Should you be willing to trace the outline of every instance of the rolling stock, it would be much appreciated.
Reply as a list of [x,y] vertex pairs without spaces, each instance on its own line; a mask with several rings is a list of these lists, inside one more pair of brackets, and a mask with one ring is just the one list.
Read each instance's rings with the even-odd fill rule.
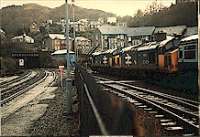
[[198,35],[193,35],[187,37],[180,40],[175,38],[176,37],[167,36],[165,40],[160,41],[156,42],[149,42],[145,43],[124,48],[120,50],[116,49],[111,49],[103,52],[99,52],[93,53],[91,63],[91,68],[96,71],[106,71],[111,73],[118,71],[118,73],[128,72],[129,74],[136,73],[151,74],[155,73],[164,74],[172,74],[177,73],[181,71],[192,70],[192,71],[197,70],[197,51]]

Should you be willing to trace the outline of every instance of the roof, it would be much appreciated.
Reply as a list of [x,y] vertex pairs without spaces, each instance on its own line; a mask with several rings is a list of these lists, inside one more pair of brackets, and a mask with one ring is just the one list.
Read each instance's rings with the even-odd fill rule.
[[184,35],[185,37],[193,35],[198,34],[198,27],[196,26],[192,27],[188,27],[185,34]]
[[0,27],[0,33],[6,34],[5,33]]
[[181,42],[189,41],[198,39],[198,34],[196,35],[194,35],[186,37],[182,39],[181,38]]
[[155,27],[153,26],[149,26],[145,27],[140,27],[128,28],[126,32],[127,36],[141,36],[152,35],[155,29]]
[[[65,35],[61,34],[49,34],[49,37],[52,39],[57,39],[55,38],[65,40]],[[69,39],[71,39],[70,37]]]
[[[61,50],[57,50],[53,53],[50,55],[58,55],[63,54],[67,54],[67,50],[65,49]],[[76,52],[70,51],[69,52],[70,54],[74,54]]]
[[165,45],[169,42],[175,38],[171,36],[167,36],[166,39],[160,42],[160,47],[164,46]]
[[139,45],[135,45],[123,48],[122,50],[123,52],[130,51],[132,49],[137,47],[141,45],[142,44],[137,44]]
[[113,48],[115,49],[109,49],[101,53],[102,54],[109,54],[114,52],[117,48]]
[[12,38],[13,40],[18,39],[24,39],[22,38],[28,39],[35,40],[29,36],[25,35],[20,35],[22,36],[16,36]]
[[187,27],[184,25],[179,25],[181,26],[176,26],[162,27],[158,27],[156,28],[154,33],[164,32],[168,34],[167,35],[173,36],[174,34],[179,35],[183,35],[183,34]]
[[98,51],[91,54],[94,56],[99,55],[103,53],[100,51]]
[[90,40],[84,37],[76,37],[75,40],[85,41],[84,40],[90,41]]
[[178,49],[176,49],[174,50],[167,53],[173,53],[178,51]]
[[136,50],[141,51],[142,51],[154,49],[158,47],[160,45],[156,42],[152,42],[145,44],[145,46],[141,47],[140,47]]
[[108,34],[112,35],[121,34],[126,34],[126,30],[127,28],[126,27],[118,26],[104,25],[103,25],[98,28],[102,34],[105,34],[110,35]]

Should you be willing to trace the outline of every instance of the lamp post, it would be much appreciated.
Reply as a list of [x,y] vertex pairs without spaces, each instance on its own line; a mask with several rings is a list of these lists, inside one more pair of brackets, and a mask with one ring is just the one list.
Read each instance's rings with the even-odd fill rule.
[[70,50],[69,45],[69,31],[68,18],[68,0],[65,0],[65,18],[66,22],[65,27],[65,32],[66,42],[67,56],[67,71],[69,71],[69,48]]
[[73,42],[74,46],[74,49],[76,57],[76,59],[78,59],[77,46],[76,48],[75,40],[76,36],[75,35],[75,3],[74,5],[75,1],[76,0],[72,0],[72,11],[73,25],[73,34],[74,44]]
[[200,19],[200,0],[198,0],[198,13],[197,11],[198,15],[198,37],[199,35],[198,40],[198,44],[197,48],[198,46],[197,50],[198,56],[197,54],[198,59],[197,57],[198,65],[198,83],[199,97],[200,100],[200,21],[199,23]]

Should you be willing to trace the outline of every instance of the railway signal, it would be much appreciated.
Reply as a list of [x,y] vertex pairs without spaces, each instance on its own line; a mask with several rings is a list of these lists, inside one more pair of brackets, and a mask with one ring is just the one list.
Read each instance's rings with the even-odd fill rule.
[[19,59],[19,66],[22,67],[24,66],[24,59]]

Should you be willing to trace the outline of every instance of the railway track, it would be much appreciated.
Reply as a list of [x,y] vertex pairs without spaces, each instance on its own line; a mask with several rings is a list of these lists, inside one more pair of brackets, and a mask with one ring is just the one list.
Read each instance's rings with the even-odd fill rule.
[[11,83],[14,85],[7,87],[9,88],[4,88],[1,92],[1,106],[2,106],[11,100],[22,94],[30,89],[34,87],[44,80],[47,76],[48,74],[44,71],[38,71],[35,75],[21,82],[17,82],[17,84]]
[[166,94],[156,91],[143,88],[135,86],[131,84],[130,85],[131,81],[118,81],[99,77],[95,76],[95,78],[99,80],[98,83],[102,85],[106,91],[110,92],[124,99],[140,108],[143,108],[145,112],[146,111],[150,113],[154,114],[155,118],[159,119],[161,127],[167,132],[174,131],[176,130],[181,132],[184,136],[194,136],[199,134],[199,102]]
[[31,71],[27,71],[25,72],[18,77],[10,80],[1,82],[0,85],[0,89],[4,88],[14,83],[24,79],[30,76],[32,72]]

